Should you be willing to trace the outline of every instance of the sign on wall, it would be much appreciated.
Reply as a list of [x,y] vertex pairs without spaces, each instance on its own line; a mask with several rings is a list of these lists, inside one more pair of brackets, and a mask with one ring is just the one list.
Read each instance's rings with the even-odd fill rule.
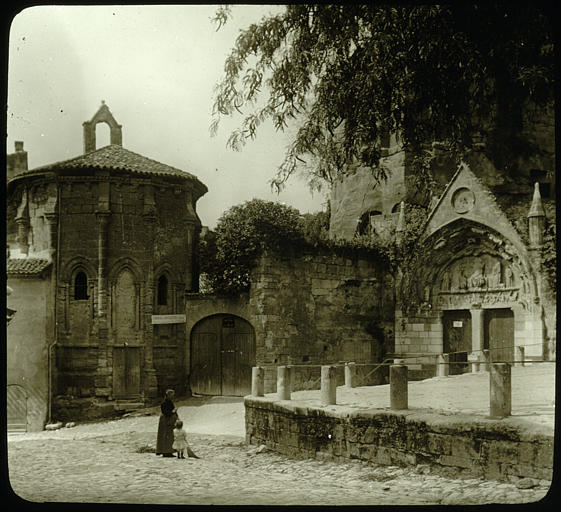
[[186,322],[186,314],[167,314],[165,315],[151,315],[151,324],[177,324]]

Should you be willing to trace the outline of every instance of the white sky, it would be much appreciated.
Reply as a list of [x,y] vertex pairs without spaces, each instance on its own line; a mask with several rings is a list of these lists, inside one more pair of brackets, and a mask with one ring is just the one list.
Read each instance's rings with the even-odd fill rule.
[[[82,124],[93,116],[104,100],[116,119],[123,127],[123,146],[132,151],[195,174],[210,190],[199,200],[197,210],[203,224],[213,228],[219,216],[231,206],[256,197],[285,203],[298,208],[302,213],[320,211],[325,200],[324,194],[311,194],[303,178],[294,177],[280,196],[271,191],[269,183],[282,159],[289,138],[264,125],[256,138],[239,153],[226,148],[226,140],[240,119],[222,120],[218,135],[212,138],[209,133],[214,86],[222,78],[224,61],[240,30],[279,6],[234,6],[232,19],[220,30],[210,21],[217,8],[213,5],[137,6],[44,6],[28,8],[14,18],[10,32],[8,90],[7,151],[13,153],[15,141],[24,141],[30,169],[83,154]],[[102,123],[97,125],[97,148],[109,143],[109,128]]]

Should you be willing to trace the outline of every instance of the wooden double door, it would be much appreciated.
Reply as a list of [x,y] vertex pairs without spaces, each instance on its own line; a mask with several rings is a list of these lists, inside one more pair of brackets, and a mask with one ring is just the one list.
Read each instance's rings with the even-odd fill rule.
[[510,362],[514,361],[514,315],[512,309],[490,309],[485,310],[484,323],[484,348],[488,349],[491,361],[500,362]]
[[191,391],[198,394],[211,395],[244,396],[251,392],[251,376],[252,368],[255,364],[255,336],[253,328],[248,322],[237,316],[221,314],[211,316],[201,321],[193,328],[191,336],[191,357],[190,380]]

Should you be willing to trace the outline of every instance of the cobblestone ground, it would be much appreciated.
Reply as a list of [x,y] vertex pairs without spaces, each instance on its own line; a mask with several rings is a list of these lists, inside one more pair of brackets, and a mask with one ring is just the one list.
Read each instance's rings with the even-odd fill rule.
[[[296,460],[264,450],[260,452],[244,443],[244,408],[242,399],[222,397],[204,398],[198,397],[177,403],[179,416],[184,421],[194,450],[202,458],[181,460],[157,457],[154,453],[158,416],[156,407],[119,420],[77,425],[72,428],[8,436],[8,466],[11,485],[18,495],[29,501],[157,504],[244,505],[375,505],[526,503],[538,501],[546,495],[550,482],[532,481],[533,488],[521,489],[512,484],[474,479],[459,479],[453,475],[436,474],[427,466],[403,468],[373,465],[357,461],[342,463],[318,460]],[[488,374],[438,378],[409,383],[410,406],[452,414],[458,411],[471,413],[478,417],[488,414]],[[513,417],[507,421],[525,420],[553,428],[555,364],[544,364],[524,369],[513,368]],[[387,385],[352,389],[338,388],[338,402],[344,407],[385,407],[388,396]],[[293,392],[293,399],[314,405],[318,400],[319,391]]]
[[432,474],[430,468],[423,466],[408,468],[377,466],[356,461],[345,463],[315,460],[297,460],[266,451],[258,453],[256,447],[247,448],[242,437],[234,436],[191,434],[192,447],[201,458],[182,460],[158,457],[153,454],[156,432],[125,432],[69,437],[70,429],[64,429],[67,439],[44,438],[8,440],[9,477],[12,487],[20,497],[33,502],[65,502],[230,505],[336,505],[526,503],[539,500],[546,494],[549,483],[541,480],[535,488],[521,490],[512,484],[474,479],[455,479]]

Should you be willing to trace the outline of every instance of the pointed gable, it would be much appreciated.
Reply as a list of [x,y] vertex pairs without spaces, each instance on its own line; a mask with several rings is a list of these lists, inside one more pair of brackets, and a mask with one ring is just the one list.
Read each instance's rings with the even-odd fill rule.
[[505,214],[498,205],[492,193],[471,170],[466,163],[461,163],[427,220],[424,231],[424,236],[430,236],[444,226],[460,219],[464,219],[485,225],[497,231],[510,240],[520,248],[524,247],[521,238]]

